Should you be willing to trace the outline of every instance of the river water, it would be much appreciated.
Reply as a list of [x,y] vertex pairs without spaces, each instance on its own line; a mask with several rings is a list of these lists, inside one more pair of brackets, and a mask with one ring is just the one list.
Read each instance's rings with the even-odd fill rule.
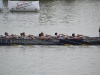
[[[41,32],[43,32],[46,34],[54,35],[55,32],[62,33],[69,35],[71,35],[73,33],[85,35],[90,36],[99,36],[98,30],[100,25],[100,1],[98,0],[60,0],[62,1],[56,0],[58,1],[54,0],[46,1],[42,0],[44,1],[40,1],[40,6],[41,10],[38,12],[10,12],[7,8],[7,7],[2,11],[0,13],[0,35],[4,35],[4,33],[5,31],[9,33],[10,34],[15,34],[19,35],[21,32],[25,32],[26,34],[30,34],[37,35]],[[100,75],[100,46],[0,46],[0,75],[63,75]]]

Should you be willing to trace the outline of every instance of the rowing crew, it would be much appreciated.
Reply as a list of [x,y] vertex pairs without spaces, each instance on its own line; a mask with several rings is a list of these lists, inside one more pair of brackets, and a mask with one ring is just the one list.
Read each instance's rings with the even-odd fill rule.
[[9,35],[8,32],[5,32],[5,35],[6,39],[19,38],[20,37],[26,39],[35,39],[35,37],[34,36],[29,34],[30,35],[26,35],[25,32],[21,33],[20,32],[20,36],[13,34]]
[[[21,33],[20,32],[20,36],[13,34],[9,35],[8,32],[5,32],[5,35],[6,39],[19,38],[20,37],[26,39],[36,39],[36,37],[35,36],[30,34],[28,35],[25,34],[25,32]],[[76,37],[74,33],[73,32],[72,36],[70,36],[62,34],[55,33],[56,40],[57,39],[71,39],[69,38],[74,39],[78,39],[83,38],[83,35],[79,35],[79,33]],[[52,36],[47,34],[45,36],[43,32],[42,31],[39,35],[39,39],[43,40],[46,39],[52,39]]]

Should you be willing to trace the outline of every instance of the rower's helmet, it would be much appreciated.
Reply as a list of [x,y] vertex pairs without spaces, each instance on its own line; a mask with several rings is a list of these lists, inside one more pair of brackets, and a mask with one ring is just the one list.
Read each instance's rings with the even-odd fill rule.
[[57,35],[57,33],[54,34]]
[[7,31],[6,33],[5,31],[5,35],[8,35]]

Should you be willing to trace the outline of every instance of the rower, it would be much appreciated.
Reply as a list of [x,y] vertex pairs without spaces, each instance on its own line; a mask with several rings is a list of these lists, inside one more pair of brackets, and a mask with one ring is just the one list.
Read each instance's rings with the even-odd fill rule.
[[75,33],[73,33],[72,36],[73,39],[78,39],[83,38],[83,35],[78,34],[76,37]]
[[25,32],[21,33],[20,32],[21,37],[25,39],[29,39],[29,38],[25,33]]
[[8,32],[5,32],[5,35],[6,39],[17,38],[17,35],[14,34],[10,35],[9,36]]
[[59,39],[68,39],[69,37],[67,35],[55,33],[56,38]]
[[25,32],[21,33],[20,32],[21,37],[25,39],[34,39],[36,38],[32,35],[31,34],[27,35],[26,36]]
[[39,37],[41,40],[45,40],[52,39],[52,37],[50,35],[46,34],[45,36],[43,32],[42,31],[39,35]]

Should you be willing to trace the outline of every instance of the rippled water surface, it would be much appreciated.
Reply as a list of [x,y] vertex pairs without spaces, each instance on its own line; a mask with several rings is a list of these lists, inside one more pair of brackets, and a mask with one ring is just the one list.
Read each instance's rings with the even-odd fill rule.
[[[30,34],[37,35],[41,32],[43,32],[47,34],[54,35],[55,32],[62,33],[69,35],[73,34],[71,33],[81,34],[89,36],[99,36],[98,30],[100,25],[100,1],[98,0],[63,0],[59,1],[53,0],[51,1],[40,1],[40,8],[41,8],[40,12],[10,12],[7,8],[7,7],[2,11],[0,11],[0,35],[4,35],[5,30],[6,31],[10,34],[14,33],[15,34],[19,35],[21,32],[25,32],[26,34]],[[63,75],[100,75],[100,47],[98,46],[0,46],[0,75]]]
[[87,47],[71,46],[68,47],[64,46],[59,46],[61,47],[55,46],[6,46],[8,47],[4,46],[6,47],[0,47],[0,75],[63,75],[61,74],[66,75],[99,75],[100,73],[100,47],[91,46]]

